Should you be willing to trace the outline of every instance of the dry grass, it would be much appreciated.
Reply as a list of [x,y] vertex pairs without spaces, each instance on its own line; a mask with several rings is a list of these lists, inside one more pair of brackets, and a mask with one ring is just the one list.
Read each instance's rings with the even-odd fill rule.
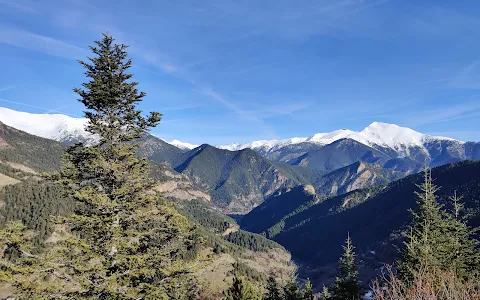
[[373,289],[374,299],[383,300],[412,300],[410,299],[419,300],[476,300],[480,299],[479,282],[463,282],[452,272],[436,271],[438,272],[419,272],[415,274],[411,285],[407,285],[394,274],[391,267],[387,267],[387,271],[383,279],[384,284],[380,284],[377,280],[373,285]]
[[1,173],[0,174],[0,187],[2,187],[8,185],[16,184],[16,183],[20,182],[20,181],[14,178],[12,178]]

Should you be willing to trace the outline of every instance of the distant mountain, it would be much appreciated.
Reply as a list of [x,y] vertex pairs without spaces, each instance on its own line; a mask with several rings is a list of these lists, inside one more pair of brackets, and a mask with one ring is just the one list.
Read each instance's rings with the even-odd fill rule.
[[60,166],[60,158],[65,146],[58,142],[48,139],[29,134],[23,131],[8,126],[1,122],[0,123],[0,161],[4,163],[15,167],[33,172],[41,172],[58,170]]
[[[411,218],[408,209],[417,207],[414,192],[423,179],[423,174],[414,174],[379,188],[360,189],[334,197],[311,202],[312,198],[304,197],[303,202],[299,200],[298,191],[293,190],[281,196],[284,201],[297,201],[295,205],[283,204],[279,202],[271,209],[274,198],[268,200],[243,217],[241,225],[257,233],[264,233],[278,242],[291,252],[296,261],[308,266],[319,266],[334,265],[341,252],[341,246],[348,232],[352,237],[364,268],[371,270],[363,272],[363,276],[369,275],[384,263],[392,263],[396,256],[394,245],[401,245],[400,233]],[[480,161],[464,161],[433,168],[432,175],[436,184],[442,188],[438,192],[439,200],[446,205],[447,210],[451,208],[448,198],[455,191],[462,196],[467,210],[473,216],[470,220],[473,226],[480,226]],[[317,269],[308,274],[311,279],[323,277],[329,272],[324,269]],[[290,211],[281,210],[283,205],[289,205]],[[272,225],[271,219],[279,221]],[[278,217],[278,210],[282,218]]]
[[316,150],[313,150],[289,162],[290,164],[303,166],[326,171],[332,171],[359,161],[370,163],[376,163],[388,160],[390,155],[352,139],[342,139],[324,146]]
[[185,151],[194,149],[195,148],[199,146],[200,145],[197,145],[185,142],[182,142],[178,140],[175,139],[169,142],[168,143],[180,149]]
[[371,189],[389,183],[394,180],[404,177],[404,174],[399,172],[390,172],[376,165],[372,165],[359,162],[353,164],[326,174],[314,182],[316,189],[312,185],[300,186],[293,188],[280,191],[268,198],[261,204],[246,215],[241,220],[242,227],[250,231],[259,233],[264,232],[268,238],[274,238],[283,228],[285,220],[312,206],[320,203],[329,197],[344,194],[359,189],[367,187]]
[[385,169],[376,164],[370,164],[357,161],[345,167],[337,169],[323,176],[320,180],[315,182],[316,190],[320,195],[333,196],[343,194],[358,189],[369,187],[374,187],[389,183],[393,181],[404,177],[406,173],[393,170]]
[[[72,117],[64,114],[38,114],[22,112],[0,107],[0,121],[6,125],[23,131],[30,134],[48,139],[54,140],[68,145],[80,142],[87,144],[93,144],[98,140],[95,136],[85,130],[87,123],[87,118]],[[158,148],[158,151],[163,151],[165,147],[172,149],[174,147],[183,150],[191,149],[197,146],[187,143],[183,143],[175,139],[170,143],[152,135],[148,139],[149,143],[156,138],[156,145],[162,144],[163,146]],[[173,147],[165,146],[169,145]]]
[[171,164],[184,153],[184,151],[168,143],[161,139],[150,134],[145,134],[145,136],[138,141],[141,142],[141,145],[137,152],[140,156],[145,157],[155,162],[166,163]]
[[[331,195],[368,185],[382,183],[386,178],[376,170],[374,175],[364,174],[365,170],[358,172],[358,166],[327,175],[323,171],[299,166],[277,163],[267,159],[251,149],[236,151],[221,150],[206,144],[186,152],[152,135],[146,135],[141,141],[142,145],[138,150],[138,154],[149,159],[154,162],[167,165],[187,178],[194,184],[193,191],[198,195],[197,190],[208,193],[213,203],[227,212],[246,213],[272,195],[283,189],[309,184],[314,186],[322,194]],[[0,128],[0,160],[12,164],[16,164],[22,168],[29,168],[37,172],[58,170],[62,152],[65,146],[59,142],[35,136],[3,124]],[[176,189],[168,187],[168,191],[174,193]],[[368,177],[373,176],[374,180]]]
[[307,138],[296,138],[281,140],[271,140],[257,141],[243,145],[237,144],[219,146],[228,149],[242,149],[248,147],[253,149],[269,159],[280,162],[284,162],[295,165],[301,165],[328,171],[351,164],[356,161],[360,161],[368,163],[379,163],[383,167],[409,173],[414,173],[420,170],[426,165],[434,167],[444,164],[467,159],[480,159],[480,152],[478,143],[464,142],[445,137],[432,136],[420,133],[408,128],[386,123],[374,122],[361,131],[357,132],[344,129],[335,131],[331,133],[320,133]]
[[407,156],[409,155],[409,149],[416,147],[423,148],[425,143],[432,141],[444,140],[457,141],[446,137],[432,136],[420,133],[408,128],[386,123],[374,122],[361,131],[357,132],[345,129],[334,131],[330,133],[319,133],[307,138],[295,138],[280,140],[267,140],[257,141],[246,144],[235,144],[220,146],[219,148],[234,150],[249,148],[256,150],[267,156],[274,153],[280,149],[291,145],[307,143],[308,144],[315,144],[320,146],[327,145],[342,139],[351,139],[368,146],[382,149],[386,148]]
[[308,183],[322,176],[322,172],[300,167],[272,162],[251,149],[246,149],[238,151],[231,151],[219,149],[206,144],[174,157],[168,161],[151,156],[152,160],[158,163],[169,163],[174,170],[185,175],[197,186],[210,193],[212,202],[226,211],[240,213],[248,212],[254,207],[263,202],[265,198],[284,188],[288,188]]
[[35,114],[17,111],[1,107],[0,108],[0,121],[7,125],[34,135],[41,137],[58,141],[67,144],[72,144],[77,142],[90,143],[94,143],[97,139],[84,129],[88,119],[82,118],[76,118],[61,114]]

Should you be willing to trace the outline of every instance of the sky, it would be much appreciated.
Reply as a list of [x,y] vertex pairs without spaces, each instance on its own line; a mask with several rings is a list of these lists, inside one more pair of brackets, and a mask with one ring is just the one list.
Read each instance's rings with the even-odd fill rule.
[[167,140],[176,139],[192,143],[228,144],[233,142],[246,143],[254,140],[302,137],[343,128],[360,130],[375,121],[393,123],[425,133],[476,141],[480,138],[480,1],[406,0],[260,0],[144,1],[44,0],[40,1],[0,0],[0,106],[35,113],[60,113],[81,117],[83,109],[72,89],[85,82],[84,71],[77,61],[90,55],[88,47],[106,31],[115,37],[117,42],[129,45],[129,54],[133,61],[131,71],[141,90],[148,93],[140,107],[144,111],[158,111],[164,114],[162,122],[151,132]]

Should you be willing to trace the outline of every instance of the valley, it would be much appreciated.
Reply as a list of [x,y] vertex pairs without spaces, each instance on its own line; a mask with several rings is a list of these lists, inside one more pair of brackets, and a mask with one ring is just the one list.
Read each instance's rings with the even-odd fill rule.
[[[406,226],[409,221],[409,210],[416,206],[412,196],[423,177],[418,173],[426,163],[433,168],[432,175],[442,188],[439,198],[448,207],[448,197],[454,190],[462,195],[466,207],[471,213],[470,223],[474,226],[480,226],[480,200],[479,163],[479,143],[454,141],[450,139],[424,136],[414,141],[387,146],[362,141],[350,131],[322,139],[281,142],[248,148],[241,146],[228,150],[204,144],[192,149],[180,148],[146,133],[136,154],[151,161],[151,177],[157,182],[156,189],[184,215],[199,227],[209,246],[202,255],[213,264],[198,271],[199,277],[214,282],[212,289],[219,293],[227,287],[226,280],[214,281],[215,277],[227,278],[235,273],[232,265],[240,264],[242,272],[254,280],[263,280],[273,271],[286,280],[294,268],[289,254],[299,267],[298,271],[301,278],[310,278],[315,285],[331,282],[345,232],[349,232],[356,244],[361,281],[368,282],[375,278],[384,263],[392,263],[399,258],[395,247],[401,247]],[[75,206],[62,202],[57,190],[44,186],[38,173],[58,170],[62,151],[68,145],[93,139],[79,135],[78,127],[71,134],[66,131],[50,134],[55,140],[36,136],[0,123],[0,137],[3,143],[0,153],[1,158],[0,185],[5,186],[2,195],[2,224],[9,220],[20,218],[29,226],[40,231],[38,246],[56,230],[48,222],[48,214],[69,214]],[[50,205],[39,215],[27,217],[17,213],[28,208],[36,210],[39,200]],[[13,194],[28,195],[23,201],[10,199]],[[239,222],[226,215],[235,213]],[[29,198],[38,191],[44,196]],[[17,212],[12,213],[12,204]],[[48,115],[40,118],[44,122]],[[388,127],[399,127],[383,124]]]

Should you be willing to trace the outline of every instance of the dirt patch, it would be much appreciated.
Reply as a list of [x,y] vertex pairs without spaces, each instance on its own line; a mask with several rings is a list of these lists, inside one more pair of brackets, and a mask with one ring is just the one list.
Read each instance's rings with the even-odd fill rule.
[[155,189],[162,193],[166,197],[170,198],[174,198],[180,200],[202,199],[208,201],[212,200],[211,199],[210,195],[198,189],[194,188],[190,182],[186,181],[167,181],[158,184]]
[[0,137],[0,149],[10,148],[11,147],[5,140]]
[[231,233],[235,232],[239,230],[239,226],[238,225],[234,225],[230,227],[225,230],[222,234],[222,236],[226,236],[230,234]]
[[231,255],[227,254],[222,254],[215,257],[212,263],[204,267],[196,272],[195,275],[199,280],[213,292],[221,292],[227,289],[231,282],[232,278],[231,273],[233,270],[233,264],[235,263],[235,259]]
[[[10,296],[11,297],[14,292],[14,290],[13,286],[9,283],[0,283],[0,299],[9,299]],[[14,299],[12,298],[10,298],[10,299]]]
[[1,173],[0,174],[0,187],[5,187],[3,186],[15,184],[20,182],[20,181],[14,178],[12,178]]
[[17,169],[27,173],[36,174],[38,174],[38,172],[31,168],[22,164],[11,162],[6,162],[9,166],[15,169]]

